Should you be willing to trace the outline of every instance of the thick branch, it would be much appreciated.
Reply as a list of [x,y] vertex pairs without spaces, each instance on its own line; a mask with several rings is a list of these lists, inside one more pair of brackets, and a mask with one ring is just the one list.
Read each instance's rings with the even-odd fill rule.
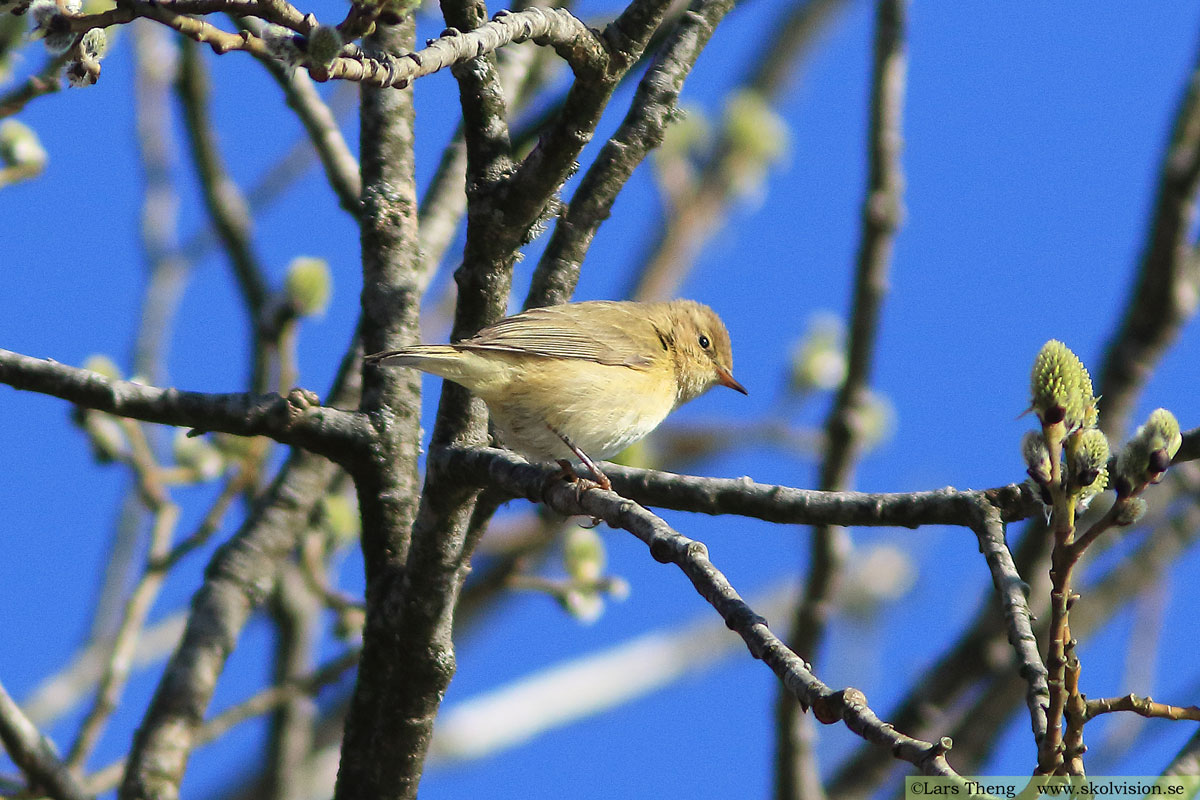
[[1004,526],[993,509],[986,508],[974,528],[992,576],[993,585],[1000,600],[1009,642],[1016,653],[1019,673],[1027,683],[1026,700],[1035,741],[1040,742],[1047,732],[1047,706],[1049,699],[1048,671],[1040,655],[1037,638],[1032,626],[1033,616],[1027,600],[1028,585],[1020,576],[1007,545]]
[[120,380],[111,380],[91,371],[0,349],[0,382],[16,388],[55,396],[83,407],[144,421],[245,436],[266,436],[283,443],[297,445],[340,462],[351,460],[373,442],[375,433],[364,417],[354,412],[320,405],[305,391],[296,389],[284,397],[276,394],[256,395],[245,393],[201,393],[159,388]]
[[[421,655],[406,650],[396,631],[406,617],[393,595],[404,584],[419,493],[417,460],[420,443],[420,377],[414,371],[365,368],[362,407],[379,428],[379,447],[354,475],[361,517],[367,607],[361,663],[342,742],[341,761],[335,793],[337,798],[392,797],[414,794],[421,771],[425,742],[413,732],[410,716],[421,717],[402,701],[414,693],[424,700],[426,687],[412,667]],[[361,219],[363,340],[369,353],[417,341],[422,268],[417,226],[418,206],[414,173],[412,92],[363,86],[360,116],[360,161],[362,165],[363,213]],[[367,43],[382,52],[397,53],[412,48],[416,23],[410,18],[398,26],[379,23]]]
[[[295,449],[236,534],[215,553],[208,566],[205,581],[193,599],[183,639],[168,664],[135,737],[119,795],[124,800],[176,800],[190,753],[197,743],[197,733],[223,667],[254,607],[262,603],[273,585],[279,562],[293,549],[338,470],[335,465],[321,456]],[[356,367],[362,351],[353,347],[344,359],[330,396],[331,403],[354,403],[360,389]]]
[[1121,325],[1110,341],[1099,376],[1101,424],[1111,439],[1120,438],[1138,396],[1157,363],[1195,311],[1200,294],[1200,271],[1188,238],[1196,215],[1196,195],[1200,182],[1200,52],[1190,81],[1177,109],[1171,139],[1163,156],[1155,206],[1133,291]]

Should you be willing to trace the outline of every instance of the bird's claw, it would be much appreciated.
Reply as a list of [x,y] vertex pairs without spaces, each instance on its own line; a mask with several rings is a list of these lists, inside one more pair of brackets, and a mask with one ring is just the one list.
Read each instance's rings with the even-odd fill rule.
[[[543,501],[547,500],[546,495],[554,480],[561,479],[575,486],[576,501],[581,504],[584,495],[587,491],[598,488],[604,490],[611,490],[611,483],[603,473],[597,470],[593,473],[596,480],[585,478],[578,475],[571,464],[564,459],[556,460],[561,470],[550,476],[543,488]],[[592,528],[596,527],[602,522],[602,518],[593,516],[591,520],[591,524],[583,527]]]

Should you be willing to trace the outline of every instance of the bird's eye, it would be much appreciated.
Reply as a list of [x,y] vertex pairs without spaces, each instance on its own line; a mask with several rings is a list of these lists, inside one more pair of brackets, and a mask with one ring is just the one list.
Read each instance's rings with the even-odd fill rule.
[[700,345],[703,349],[708,349],[710,345],[710,341],[706,335],[700,334],[698,341]]

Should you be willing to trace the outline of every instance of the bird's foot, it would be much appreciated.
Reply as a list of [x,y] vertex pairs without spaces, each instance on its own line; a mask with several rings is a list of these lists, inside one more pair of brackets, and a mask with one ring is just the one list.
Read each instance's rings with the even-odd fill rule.
[[[570,462],[564,459],[556,460],[561,470],[550,477],[550,481],[562,479],[575,487],[577,502],[582,503],[583,496],[587,491],[598,488],[606,491],[611,490],[611,481],[593,464],[588,464],[589,470],[593,475],[593,479],[583,477],[578,474]],[[591,524],[584,527],[593,528],[599,525],[602,519],[598,517],[591,517]],[[543,491],[543,499],[550,484],[549,481]]]

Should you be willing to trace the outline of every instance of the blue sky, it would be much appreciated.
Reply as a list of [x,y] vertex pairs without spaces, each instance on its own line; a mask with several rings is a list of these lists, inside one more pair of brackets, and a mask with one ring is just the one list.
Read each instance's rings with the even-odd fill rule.
[[[897,410],[894,434],[858,469],[858,488],[883,491],[988,487],[1024,478],[1019,452],[1032,358],[1045,339],[1061,338],[1095,371],[1120,315],[1145,235],[1160,156],[1197,47],[1200,6],[1190,4],[918,2],[911,7],[904,153],[906,222],[899,235],[872,382]],[[846,312],[865,176],[864,148],[872,5],[854,1],[823,37],[777,108],[789,128],[788,156],[769,176],[761,197],[736,204],[681,292],[712,305],[726,318],[734,342],[735,372],[751,396],[716,391],[677,413],[680,422],[756,419],[771,414],[785,378],[788,352],[816,312]],[[100,351],[127,364],[144,266],[139,249],[140,179],[133,143],[130,39],[118,38],[98,86],[37,99],[18,118],[38,131],[51,157],[42,179],[0,191],[6,308],[0,319],[0,347],[75,364]],[[423,798],[765,796],[769,791],[774,677],[737,648],[731,655],[659,692],[474,763],[431,767]],[[87,619],[125,479],[119,468],[95,466],[62,401],[0,389],[0,452],[7,478],[0,483],[0,617],[8,645],[0,655],[0,680],[19,699],[67,661],[87,631]],[[632,594],[586,627],[540,596],[514,595],[464,642],[446,708],[544,667],[713,614],[680,574],[655,563],[633,537],[605,529],[612,571],[628,580]],[[907,551],[917,568],[914,589],[871,622],[840,621],[817,667],[827,684],[859,686],[883,717],[910,677],[933,659],[991,588],[971,534],[947,529],[854,532],[860,548],[882,543]],[[1157,593],[1082,646],[1085,691],[1094,697],[1138,690],[1181,705],[1194,700],[1197,587],[1188,578],[1200,565],[1192,552],[1162,576]],[[304,323],[300,341],[301,383],[323,392],[354,323],[359,284],[357,233],[315,171],[258,218],[255,243],[277,281],[291,258],[304,253],[329,259],[336,281],[326,316]],[[169,381],[180,388],[234,392],[243,381],[245,328],[226,264],[213,254],[196,263],[170,344]],[[300,135],[272,81],[246,56],[209,57],[215,83],[214,118],[234,177],[247,186]],[[804,566],[808,529],[668,513],[669,522],[710,546],[713,560],[748,598],[795,577]],[[614,298],[647,250],[660,204],[651,169],[642,168],[623,193],[586,262],[577,299]],[[745,73],[770,26],[788,7],[779,0],[752,0],[725,19],[683,93],[686,103],[716,118],[724,91]],[[1160,404],[1174,411],[1185,429],[1200,425],[1200,333],[1191,325],[1165,359],[1139,405],[1141,417]],[[691,467],[698,472],[807,487],[815,483],[815,466],[806,455],[747,448]],[[418,176],[427,182],[458,107],[451,77],[438,75],[418,81]],[[184,791],[192,796],[223,784],[233,766],[247,767],[262,727],[251,725],[197,754]],[[246,695],[265,676],[266,625],[254,623],[219,685],[218,708]],[[1189,724],[1152,721],[1150,743],[1104,769],[1127,774],[1154,773],[1194,730]],[[123,753],[157,675],[140,672],[93,766]],[[1148,619],[1159,626],[1164,649],[1144,686],[1124,682],[1129,634]],[[1018,718],[989,772],[1025,773],[1034,761],[1024,716]],[[169,583],[153,619],[181,605],[197,587],[207,551],[190,558]],[[829,767],[858,743],[846,728],[822,728],[819,753]],[[182,235],[204,222],[195,186],[182,165]],[[185,532],[199,519],[211,489],[181,490]],[[544,241],[532,244],[516,275],[518,303]],[[600,132],[613,131],[632,94],[621,90]],[[825,408],[819,402],[795,412],[797,423],[818,423]],[[361,584],[352,555],[342,568],[348,588]],[[69,743],[77,715],[50,731]],[[323,20],[341,15],[336,3],[313,6]],[[442,26],[425,16],[420,36],[434,36]],[[580,13],[611,14],[613,7],[592,2]],[[42,54],[30,47],[25,68],[39,64]],[[438,384],[426,380],[430,415]],[[430,297],[447,281],[453,255]],[[431,318],[430,338],[446,335]],[[353,139],[354,115],[342,124]]]

